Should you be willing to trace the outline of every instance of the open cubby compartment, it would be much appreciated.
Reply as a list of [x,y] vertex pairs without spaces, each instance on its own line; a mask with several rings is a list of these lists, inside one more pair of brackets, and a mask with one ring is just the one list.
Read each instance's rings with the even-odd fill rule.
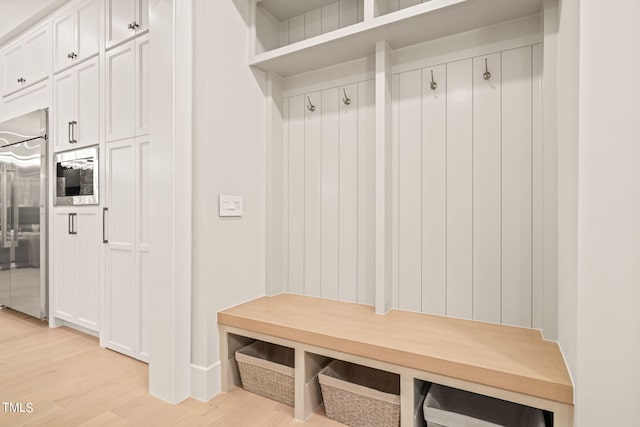
[[[493,423],[476,418],[464,420],[456,419],[451,425],[455,425],[467,423],[480,426],[491,425],[515,425],[512,420],[506,423],[500,423],[498,419],[514,414],[518,414],[518,407],[524,409],[525,418],[519,419],[516,423],[524,423],[523,426],[529,426],[535,420],[544,420],[544,427],[553,427],[553,413],[542,409],[542,418],[533,417],[529,411],[538,409],[503,400],[429,382],[414,378],[413,385],[414,392],[413,409],[413,427],[427,427],[428,423],[425,419],[425,400],[430,398],[430,406],[452,413],[470,416],[475,413],[483,413],[490,414],[491,410],[486,408],[494,407],[493,411],[496,418]],[[442,425],[446,427],[447,423],[438,422],[434,425]],[[432,396],[428,397],[432,392]]]
[[255,54],[259,54],[305,40],[362,22],[364,18],[364,0],[261,0],[256,3],[255,16],[255,23],[256,39]]

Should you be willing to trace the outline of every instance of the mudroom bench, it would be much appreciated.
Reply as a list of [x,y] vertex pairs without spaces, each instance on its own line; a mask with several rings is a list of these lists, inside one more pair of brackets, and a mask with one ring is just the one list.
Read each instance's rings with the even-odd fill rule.
[[416,398],[425,383],[439,384],[533,407],[552,413],[554,427],[573,427],[573,386],[565,363],[557,343],[545,340],[537,330],[395,310],[383,315],[374,314],[374,307],[363,305],[289,294],[281,294],[254,300],[219,312],[222,390],[226,391],[241,383],[234,353],[255,339],[292,348],[295,352],[294,376],[295,388],[294,418],[303,421],[320,405],[322,399],[316,376],[329,359],[337,359],[397,374],[400,378],[400,414],[402,427],[416,426]]

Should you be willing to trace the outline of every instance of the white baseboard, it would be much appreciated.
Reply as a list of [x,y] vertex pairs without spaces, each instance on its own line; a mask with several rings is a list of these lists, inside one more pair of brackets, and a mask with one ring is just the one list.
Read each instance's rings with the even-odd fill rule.
[[208,401],[221,392],[221,379],[220,375],[221,371],[221,366],[220,361],[208,367],[191,364],[191,396],[194,398],[205,402]]

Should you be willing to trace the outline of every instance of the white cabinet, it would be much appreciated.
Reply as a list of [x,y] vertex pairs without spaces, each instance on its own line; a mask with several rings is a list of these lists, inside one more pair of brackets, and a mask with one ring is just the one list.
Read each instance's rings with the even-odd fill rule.
[[49,75],[51,64],[50,28],[48,23],[35,29],[5,48],[0,52],[0,56],[2,80],[2,93],[7,94],[32,85],[45,79]]
[[97,208],[85,208],[81,209],[58,209],[54,210],[53,233],[53,251],[51,263],[53,270],[53,282],[51,288],[54,298],[54,305],[53,316],[94,331],[99,331],[99,299],[101,236],[100,216]]
[[107,49],[131,38],[147,30],[149,21],[149,5],[148,0],[107,0],[106,15],[106,45]]
[[53,110],[54,124],[53,131],[55,152],[79,146],[93,145],[99,143],[99,57],[94,58],[56,75],[54,79],[54,93]]
[[54,72],[56,72],[80,62],[98,53],[99,43],[99,6],[97,0],[89,0],[78,5],[70,9],[53,20],[53,31],[54,45],[53,52]]
[[149,243],[148,161],[149,157],[149,138],[147,136],[127,139],[107,144],[106,149],[106,204],[105,211],[106,237],[106,277],[105,292],[106,298],[103,334],[103,345],[116,351],[144,361],[148,360],[148,341],[147,337],[148,321],[145,302],[149,291],[148,269]]
[[112,141],[149,134],[149,38],[147,34],[111,50],[106,53],[106,141]]

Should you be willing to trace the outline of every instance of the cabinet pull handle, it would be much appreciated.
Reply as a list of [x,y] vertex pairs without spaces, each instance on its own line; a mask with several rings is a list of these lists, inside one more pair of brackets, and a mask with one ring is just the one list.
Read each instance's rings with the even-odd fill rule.
[[128,25],[128,29],[130,29],[135,30],[137,27],[138,26],[136,22],[135,21],[129,24]]
[[108,245],[109,241],[106,237],[106,213],[108,212],[108,208],[104,206],[103,211],[103,243]]
[[76,227],[76,223],[75,219],[77,215],[76,213],[69,213],[68,216],[68,234],[72,235],[76,235],[77,233]]
[[69,143],[77,143],[76,136],[76,129],[77,121],[70,121],[69,124]]
[[17,81],[19,83],[25,83],[26,81],[25,79],[21,77],[22,78],[18,78]]

